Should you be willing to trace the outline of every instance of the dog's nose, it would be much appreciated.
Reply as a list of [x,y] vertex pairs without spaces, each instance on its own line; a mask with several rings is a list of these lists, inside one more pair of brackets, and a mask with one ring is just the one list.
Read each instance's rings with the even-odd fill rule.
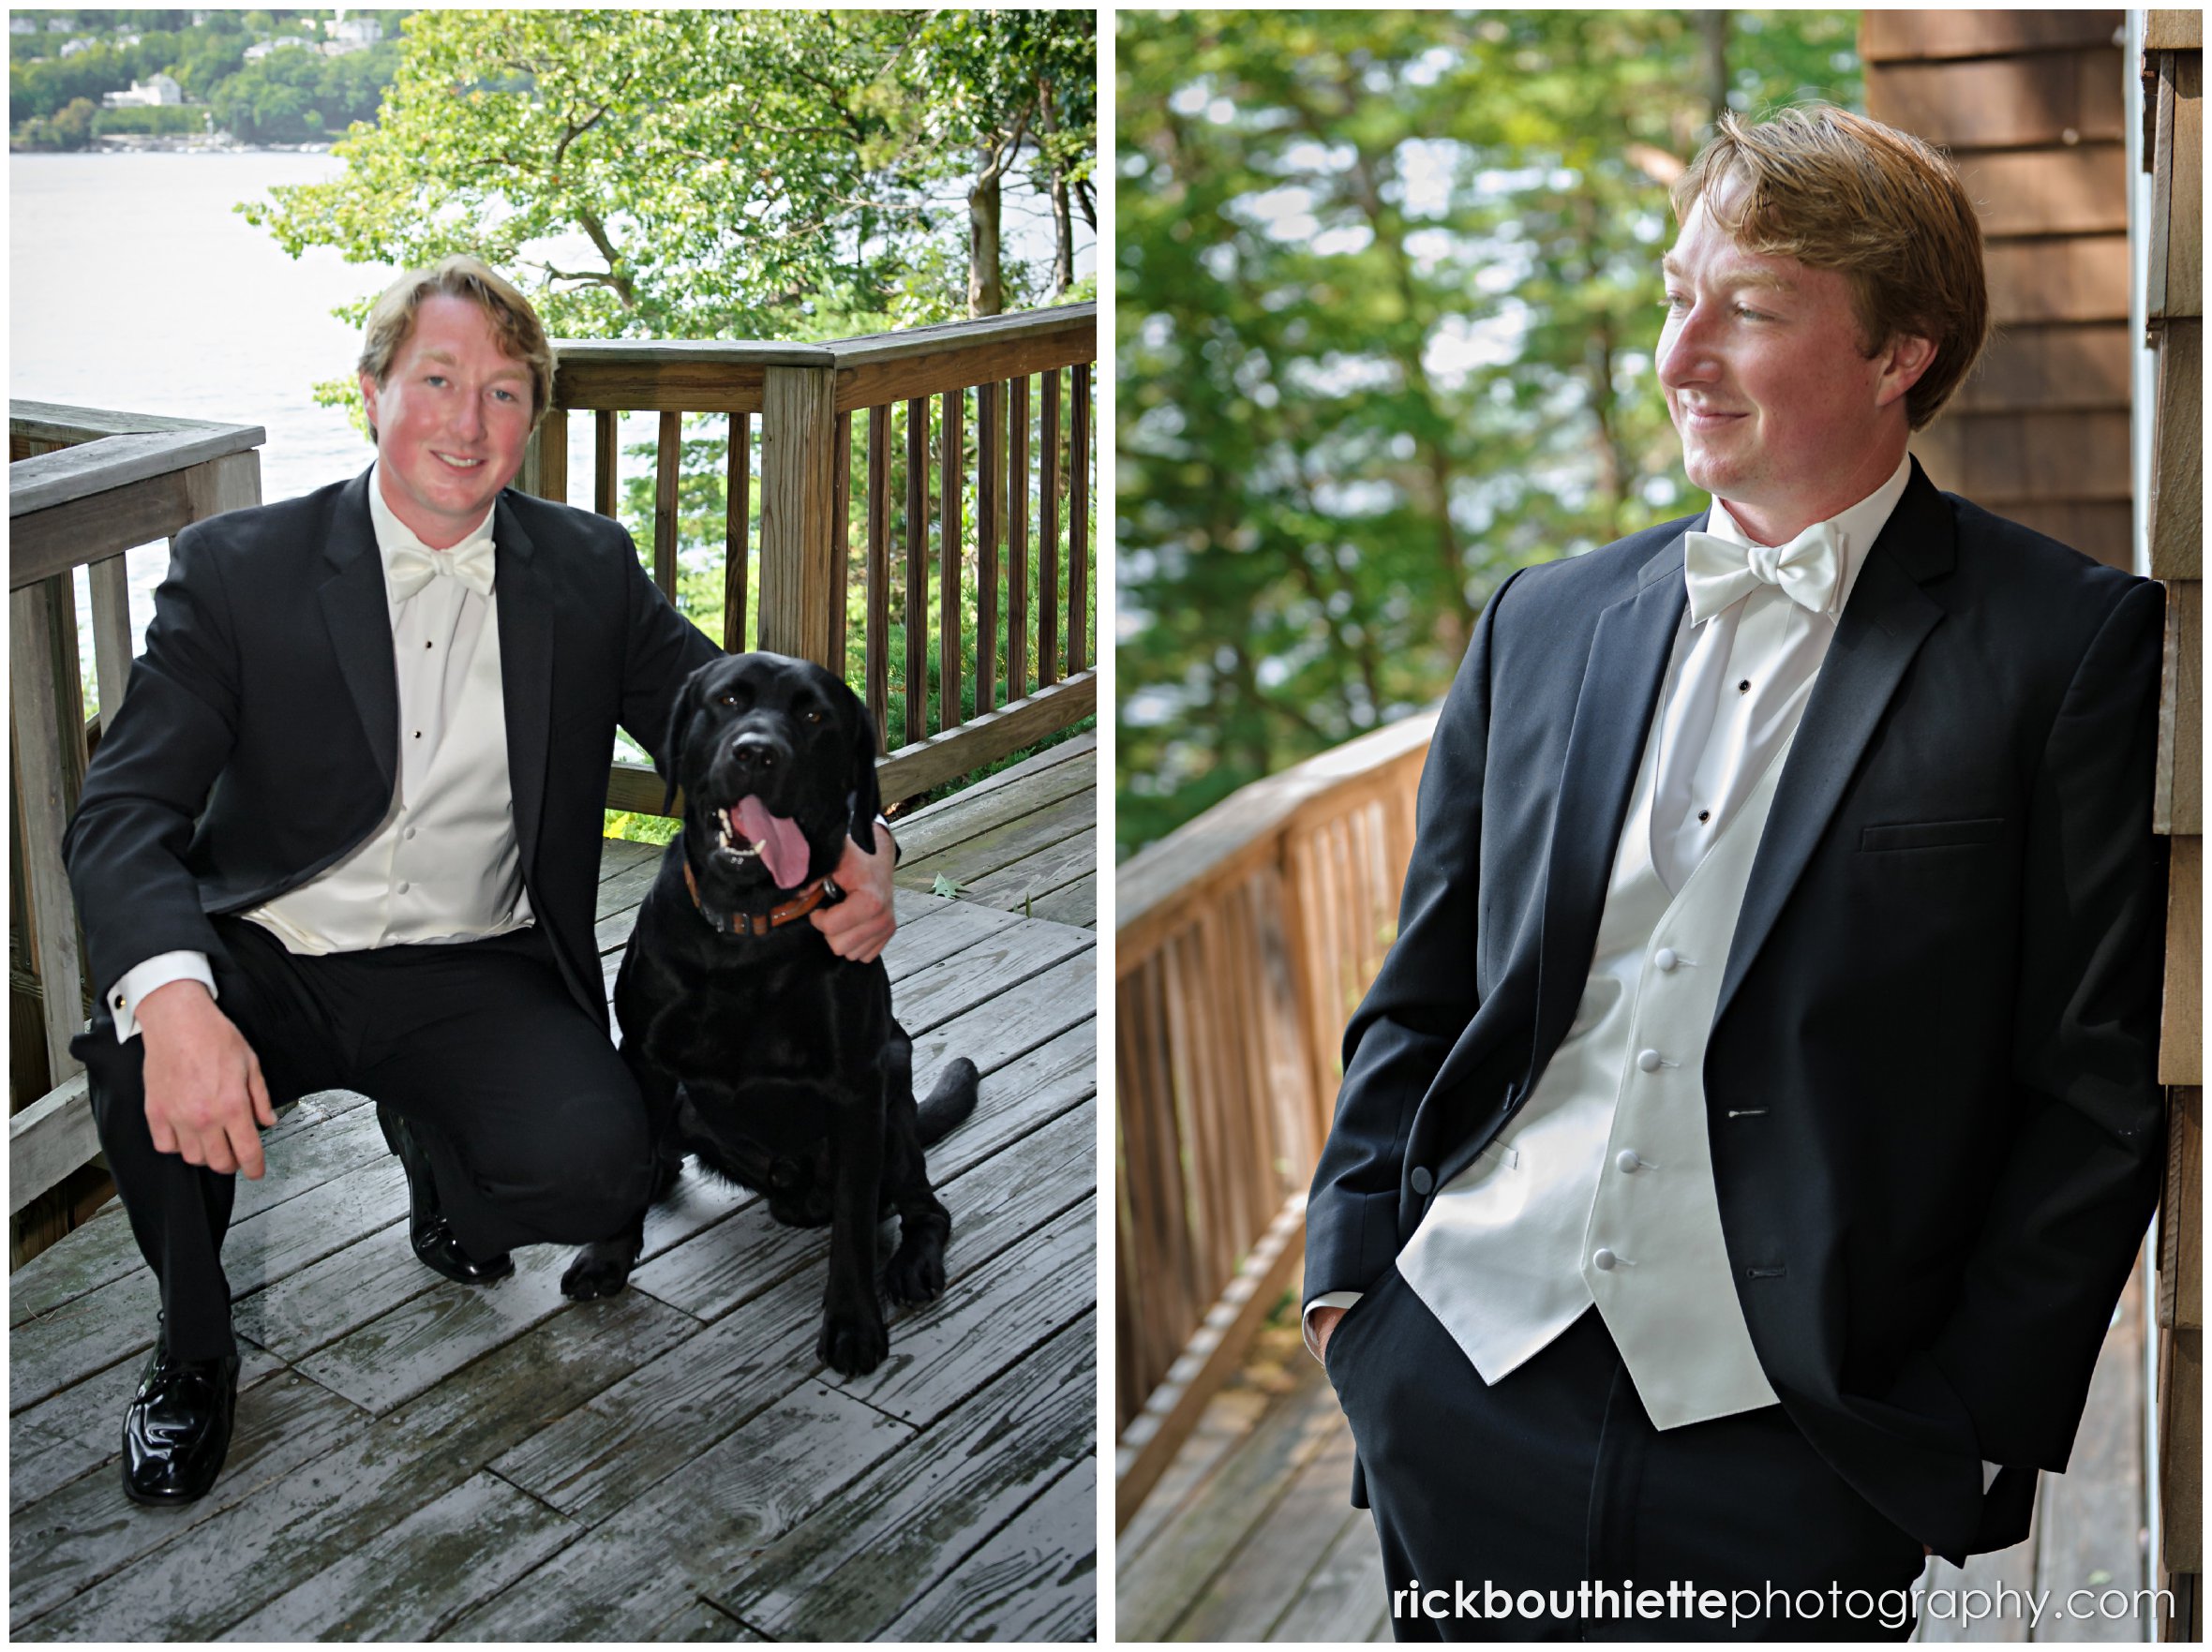
[[774,767],[778,757],[777,749],[773,743],[759,735],[743,735],[732,742],[731,757],[741,767],[764,771]]

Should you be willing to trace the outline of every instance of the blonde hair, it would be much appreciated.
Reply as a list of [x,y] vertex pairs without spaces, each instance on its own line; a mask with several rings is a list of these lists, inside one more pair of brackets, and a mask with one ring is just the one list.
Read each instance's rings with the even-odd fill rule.
[[[554,353],[538,316],[522,292],[472,255],[456,253],[432,265],[406,272],[378,299],[367,319],[357,371],[371,378],[380,388],[385,383],[393,363],[411,333],[417,309],[426,298],[448,295],[467,299],[485,310],[501,351],[528,367],[532,383],[532,431],[551,406],[555,369]],[[370,432],[373,442],[378,437],[371,418]]]
[[1793,258],[1809,267],[1837,271],[1849,280],[1869,355],[1900,335],[1924,336],[1936,345],[1935,359],[1906,396],[1909,424],[1914,430],[1927,425],[1970,371],[1990,336],[1989,309],[1979,218],[1951,162],[1921,139],[1834,106],[1817,104],[1787,110],[1756,126],[1722,113],[1716,134],[1671,187],[1671,201],[1679,222],[1702,200],[1713,223],[1748,252]]

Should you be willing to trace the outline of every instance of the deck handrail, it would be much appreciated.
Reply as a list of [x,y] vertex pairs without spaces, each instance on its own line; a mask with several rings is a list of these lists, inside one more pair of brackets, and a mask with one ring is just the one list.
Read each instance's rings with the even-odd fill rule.
[[17,1049],[10,1073],[11,1103],[9,1158],[11,1216],[97,1152],[81,1069],[67,1046],[84,1022],[87,999],[78,924],[61,857],[61,838],[81,793],[89,747],[82,691],[74,570],[87,569],[100,728],[110,724],[126,691],[132,655],[125,551],[172,535],[192,521],[260,501],[260,427],[28,401],[10,401],[10,692],[16,791],[11,857],[11,991],[36,997],[43,1038]]
[[1305,1193],[1334,1109],[1342,1028],[1387,950],[1412,838],[1415,792],[1437,713],[1431,708],[1244,787],[1116,870],[1117,1524],[1133,1513],[1286,1285],[1301,1255]]
[[[553,415],[540,426],[521,485],[548,498],[566,499],[570,411],[593,413],[593,509],[615,513],[620,414],[658,412],[652,574],[675,598],[678,489],[685,414],[727,414],[731,430],[725,499],[723,622],[725,647],[742,647],[756,549],[749,541],[754,479],[760,486],[756,646],[845,669],[850,559],[861,557],[865,594],[862,692],[884,735],[891,707],[892,482],[904,483],[904,651],[898,687],[905,737],[878,767],[887,798],[923,792],[1094,713],[1098,683],[1088,662],[1090,476],[1095,472],[1090,372],[1098,355],[1096,302],[812,344],[604,340],[558,342]],[[657,814],[665,788],[643,766],[615,764],[610,772],[609,807]],[[969,592],[960,504],[974,499],[977,657],[963,656],[960,617]],[[936,593],[937,670],[927,670],[932,584]],[[867,419],[861,464],[854,464],[854,416]],[[1033,526],[1038,588],[1033,605],[1028,583]],[[759,419],[759,466],[753,464],[753,423]],[[1038,467],[1031,515],[1031,435]],[[1061,380],[1069,379],[1064,426]]]

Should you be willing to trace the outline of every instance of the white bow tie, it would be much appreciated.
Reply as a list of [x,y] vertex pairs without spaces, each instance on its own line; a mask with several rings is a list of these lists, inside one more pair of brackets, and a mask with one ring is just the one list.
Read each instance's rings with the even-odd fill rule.
[[1692,623],[1702,622],[1766,584],[1777,587],[1797,604],[1814,613],[1827,614],[1832,603],[1841,575],[1841,543],[1832,520],[1814,525],[1781,547],[1744,545],[1714,534],[1693,530],[1685,534],[1685,575]]
[[495,546],[489,534],[481,534],[443,552],[412,544],[394,548],[386,560],[387,581],[396,600],[405,601],[441,575],[454,578],[481,596],[489,597],[494,584]]

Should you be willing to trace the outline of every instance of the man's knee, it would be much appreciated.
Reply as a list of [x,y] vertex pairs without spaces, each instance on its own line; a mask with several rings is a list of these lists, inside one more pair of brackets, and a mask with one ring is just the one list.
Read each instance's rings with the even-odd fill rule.
[[549,1242],[587,1243],[614,1235],[644,1208],[650,1193],[651,1150],[642,1107],[633,1092],[571,1097],[550,1109],[544,1126],[501,1146],[495,1161],[482,1166],[478,1180],[486,1197],[502,1211],[543,1231]]

